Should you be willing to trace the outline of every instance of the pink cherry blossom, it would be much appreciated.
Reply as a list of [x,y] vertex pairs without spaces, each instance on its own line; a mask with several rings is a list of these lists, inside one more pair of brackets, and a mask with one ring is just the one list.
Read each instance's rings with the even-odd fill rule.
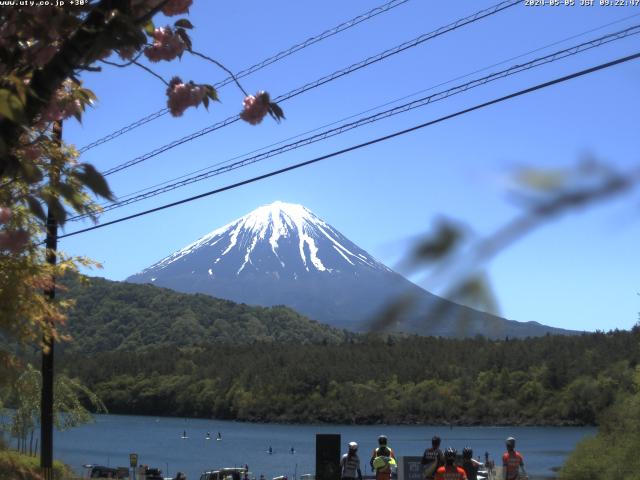
[[63,120],[76,114],[82,112],[82,105],[79,99],[74,99],[68,91],[63,87],[57,91],[52,97],[50,102],[46,109],[42,112],[40,124],[46,124],[50,122]]
[[22,149],[22,155],[25,160],[34,161],[42,156],[42,149],[38,145],[34,144],[29,146]]
[[269,111],[270,98],[268,92],[260,91],[254,96],[252,95],[246,96],[243,102],[243,110],[240,114],[241,118],[252,125],[256,125],[260,123]]
[[190,7],[192,3],[192,0],[171,0],[161,9],[162,13],[168,16],[172,16],[184,13],[188,13]]
[[187,47],[179,35],[176,35],[170,27],[163,27],[161,28],[156,28],[153,34],[154,41],[152,46],[148,47],[144,50],[144,53],[151,62],[158,62],[162,60],[170,61],[181,55]]
[[16,231],[0,231],[0,250],[7,250],[14,254],[18,253],[23,250],[27,243],[29,239],[29,233],[25,230],[18,230]]
[[202,101],[206,93],[204,88],[191,82],[187,83],[183,83],[179,77],[173,77],[167,90],[168,99],[167,104],[170,111],[173,116],[181,116],[186,109],[191,106],[197,107]]
[[10,220],[12,213],[11,209],[7,207],[0,207],[0,224],[2,224],[6,223]]

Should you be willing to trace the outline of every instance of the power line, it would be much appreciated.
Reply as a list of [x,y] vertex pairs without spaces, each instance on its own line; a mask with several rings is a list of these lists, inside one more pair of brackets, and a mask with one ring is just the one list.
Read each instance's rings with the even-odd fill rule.
[[[121,201],[136,195],[211,169],[218,166],[226,164],[230,162],[284,143],[303,136],[354,118],[359,116],[416,96],[462,79],[470,77],[473,75],[544,50],[549,48],[594,32],[636,17],[640,16],[640,13],[636,13],[579,33],[564,38],[534,49],[456,77],[450,79],[401,97],[367,109],[358,113],[350,115],[326,124],[273,143],[210,165],[151,186],[134,191],[120,197]],[[109,206],[112,202],[104,202],[101,207]],[[84,215],[79,215],[68,220],[86,216]]]
[[[282,102],[334,80],[342,77],[408,49],[415,47],[427,41],[464,26],[475,22],[521,3],[521,0],[506,0],[486,9],[481,10],[469,16],[425,34],[373,56],[306,84],[276,98],[275,101]],[[236,122],[240,119],[239,115],[235,115],[203,129],[159,147],[152,151],[134,158],[117,166],[113,167],[102,172],[105,177],[145,161],[173,148]]]
[[[391,0],[385,4],[377,7],[366,12],[308,39],[293,46],[261,61],[235,74],[236,79],[243,78],[299,51],[332,36],[349,29],[380,14],[385,13],[400,5],[407,3],[410,0]],[[78,152],[83,153],[165,115],[169,111],[168,108],[163,108],[109,134],[98,139],[91,143],[80,148]],[[234,81],[233,76],[229,76],[214,85],[217,90],[228,84]]]
[[343,149],[258,176],[190,197],[104,223],[65,234],[57,237],[59,239],[76,235],[133,219],[209,196],[233,189],[284,173],[353,151],[397,137],[407,134],[432,125],[496,104],[539,90],[583,76],[633,60],[640,58],[640,52],[624,57],[539,84],[456,112],[433,120]]
[[[392,108],[339,126],[262,153],[243,159],[225,166],[207,170],[203,172],[152,190],[109,205],[103,208],[103,212],[126,206],[215,176],[220,175],[310,144],[315,143],[380,120],[416,109],[497,80],[566,58],[615,41],[640,33],[640,24],[616,32],[607,34],[598,38],[537,58],[525,63],[514,65],[508,68],[451,88],[446,90],[435,93]],[[71,220],[80,220],[89,216],[85,214],[68,219]]]

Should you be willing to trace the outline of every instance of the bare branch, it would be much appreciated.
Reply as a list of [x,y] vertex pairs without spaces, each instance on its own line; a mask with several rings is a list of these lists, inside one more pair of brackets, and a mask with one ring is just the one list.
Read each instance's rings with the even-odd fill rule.
[[168,82],[161,76],[152,70],[148,67],[134,60],[133,63],[134,64],[139,67],[145,70],[160,80],[167,86],[169,86],[169,82]]
[[228,73],[245,96],[249,96],[249,95],[239,82],[235,75],[229,69],[219,62],[212,58],[204,54],[197,52],[193,50],[189,50],[190,53],[194,55],[210,61],[223,70]]

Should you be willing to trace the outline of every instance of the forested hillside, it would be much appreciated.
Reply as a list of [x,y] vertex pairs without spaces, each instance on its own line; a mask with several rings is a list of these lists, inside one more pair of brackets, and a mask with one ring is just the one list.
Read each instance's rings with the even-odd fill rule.
[[482,338],[462,340],[416,337],[383,341],[372,337],[357,337],[335,345],[286,345],[257,343],[253,345],[216,344],[185,348],[159,348],[138,352],[109,352],[92,355],[64,355],[59,366],[73,376],[77,376],[99,395],[112,413],[191,416],[256,421],[366,423],[543,424],[595,424],[600,412],[613,403],[614,398],[632,390],[634,369],[640,359],[640,327],[628,332],[595,333],[569,337],[553,336],[523,340],[491,341]]
[[625,395],[621,395],[611,407],[601,415],[601,420],[599,430],[596,436],[583,440],[570,455],[560,473],[560,480],[637,479],[640,471],[640,457],[637,453],[640,442],[640,370],[637,369],[635,387],[632,393]]
[[70,334],[74,341],[62,345],[63,349],[70,352],[94,353],[106,351],[183,346],[208,343],[246,344],[256,342],[273,342],[299,344],[320,343],[334,343],[343,341],[349,334],[332,328],[302,316],[287,307],[255,307],[198,294],[190,295],[148,285],[139,285],[110,281],[94,277],[88,278],[86,283],[80,282],[78,277],[69,276],[63,280],[68,289],[65,295],[76,300],[76,305],[70,313],[66,333]]

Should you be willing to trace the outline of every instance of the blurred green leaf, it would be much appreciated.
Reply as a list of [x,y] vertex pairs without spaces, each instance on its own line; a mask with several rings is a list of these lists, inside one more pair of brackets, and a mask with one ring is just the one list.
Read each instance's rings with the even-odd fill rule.
[[279,123],[282,119],[286,119],[282,109],[278,104],[274,102],[270,102],[269,105],[269,113],[271,117]]
[[43,199],[46,203],[49,211],[53,216],[60,226],[65,224],[67,218],[67,214],[66,210],[56,195],[49,193],[43,193],[42,196]]
[[547,191],[558,189],[564,185],[567,179],[566,172],[547,170],[523,169],[516,174],[515,178],[518,183],[525,187],[536,190]]
[[207,91],[207,96],[214,101],[220,101],[218,95],[217,90],[211,85],[205,85],[205,87]]
[[438,226],[435,234],[421,241],[415,248],[413,252],[413,261],[431,261],[439,259],[451,252],[459,243],[463,235],[459,228],[448,222],[442,221]]
[[24,106],[26,103],[27,88],[24,82],[24,80],[14,75],[10,75],[5,78],[13,84],[19,99]]
[[26,122],[26,118],[24,114],[24,105],[20,100],[19,96],[7,89],[0,89],[0,115],[4,116],[15,123],[22,123]]
[[451,297],[452,300],[493,314],[499,314],[499,308],[492,289],[485,275],[475,275],[464,280],[456,289]]
[[90,164],[84,163],[78,166],[80,167],[72,174],[81,181],[81,183],[87,187],[97,195],[109,200],[114,200],[114,196],[102,174],[96,170],[94,166]]
[[44,222],[46,222],[46,214],[39,200],[34,197],[30,195],[26,195],[26,201],[28,206],[31,212],[38,218]]
[[40,182],[44,177],[42,171],[38,166],[33,163],[29,161],[23,161],[19,163],[19,167],[22,171],[22,178],[30,184],[34,184]]
[[57,189],[60,194],[76,211],[80,212],[84,211],[84,200],[82,194],[77,189],[70,185],[66,183],[60,183],[57,185]]
[[211,100],[215,102],[219,102],[221,100],[218,96],[218,92],[213,85],[207,85],[207,94]]
[[152,36],[154,32],[155,28],[155,26],[152,20],[148,20],[143,26],[144,31],[150,36]]

